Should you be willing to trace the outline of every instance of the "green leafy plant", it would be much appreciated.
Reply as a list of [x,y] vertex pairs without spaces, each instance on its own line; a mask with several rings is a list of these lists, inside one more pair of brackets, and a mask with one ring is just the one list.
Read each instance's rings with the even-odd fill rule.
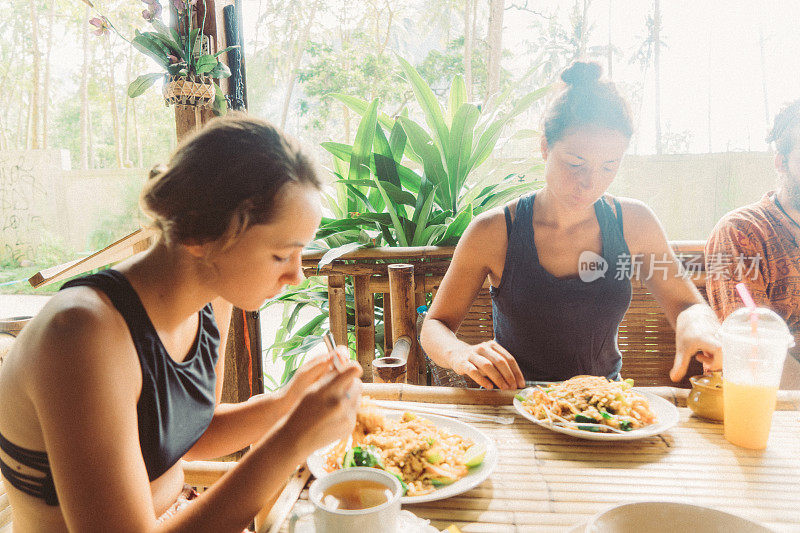
[[[456,75],[450,87],[448,103],[444,112],[430,87],[408,61],[398,58],[401,70],[412,89],[425,118],[424,123],[413,121],[405,109],[397,119],[379,112],[379,99],[369,102],[343,94],[330,95],[362,117],[352,144],[325,142],[321,144],[333,157],[332,172],[336,179],[334,191],[325,197],[332,216],[323,218],[313,246],[326,251],[319,264],[320,268],[344,254],[365,246],[403,246],[454,245],[475,216],[525,193],[535,187],[511,174],[494,184],[486,177],[471,179],[476,170],[485,163],[497,145],[504,127],[546,93],[547,87],[529,93],[507,107],[508,93],[495,100],[492,107],[483,110],[467,101],[464,80]],[[275,362],[281,356],[286,366],[278,386],[289,379],[308,349],[320,342],[328,316],[327,287],[321,279],[309,279],[266,305],[284,304],[283,322],[273,345],[267,349]],[[347,326],[352,336],[355,328],[354,298],[351,285],[346,285]],[[382,337],[382,297],[376,296],[376,333]],[[311,320],[299,325],[300,310],[312,306],[317,310]]]
[[[466,100],[466,88],[460,75],[454,78],[450,89],[448,106],[445,113],[430,87],[406,60],[397,58],[403,73],[413,89],[416,99],[425,117],[426,127],[410,118],[405,110],[396,120],[378,112],[378,99],[369,102],[342,94],[331,95],[362,117],[353,145],[326,141],[321,145],[334,156],[334,173],[337,178],[336,198],[329,198],[329,206],[335,217],[323,219],[318,236],[339,249],[328,257],[331,261],[339,251],[345,253],[357,246],[352,243],[403,246],[454,245],[475,215],[506,202],[530,189],[530,184],[521,184],[512,174],[497,183],[486,183],[486,179],[470,181],[470,177],[488,158],[496,146],[504,127],[515,117],[528,108],[548,91],[546,87],[525,95],[505,113],[499,107],[485,112]],[[411,167],[421,168],[421,173]]]
[[[206,10],[204,8],[202,21],[198,21],[196,15],[196,0],[172,0],[177,22],[178,29],[168,27],[160,20],[163,9],[159,0],[143,0],[147,8],[142,13],[143,18],[152,26],[153,31],[135,31],[134,39],[129,39],[120,33],[107,17],[99,13],[88,21],[94,28],[94,33],[99,36],[107,35],[112,30],[121,38],[162,67],[164,72],[142,74],[130,83],[127,91],[129,98],[134,98],[142,94],[158,80],[164,78],[164,73],[182,78],[228,78],[231,74],[229,68],[219,59],[220,55],[238,46],[231,46],[212,54],[205,53],[203,46],[205,38],[203,31]],[[217,82],[209,81],[213,85],[215,97],[211,108],[218,114],[225,114],[227,110],[227,102]],[[96,9],[90,0],[82,0],[92,8]]]

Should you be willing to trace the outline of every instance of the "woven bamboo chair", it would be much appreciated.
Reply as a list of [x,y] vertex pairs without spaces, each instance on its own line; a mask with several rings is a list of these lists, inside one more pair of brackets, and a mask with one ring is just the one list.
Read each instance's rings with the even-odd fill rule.
[[[633,378],[637,386],[668,386],[691,387],[688,377],[702,373],[702,365],[694,359],[691,364],[686,376],[682,381],[676,384],[669,379],[669,371],[674,363],[675,345],[675,334],[673,329],[653,295],[649,293],[642,282],[634,280],[631,304],[619,328],[618,340],[623,362],[621,373],[624,378]],[[471,344],[476,344],[493,338],[492,306],[488,287],[484,286],[470,309],[456,334],[459,339]],[[425,355],[426,361],[433,385],[461,387],[478,387],[469,377],[460,376],[451,370],[439,367]],[[699,283],[700,292],[705,296],[705,288]]]

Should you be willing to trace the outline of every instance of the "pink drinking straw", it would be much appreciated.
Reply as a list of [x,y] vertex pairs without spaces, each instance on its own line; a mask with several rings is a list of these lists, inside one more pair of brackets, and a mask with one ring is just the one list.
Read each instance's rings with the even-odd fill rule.
[[738,293],[746,306],[751,311],[750,317],[754,335],[757,329],[758,317],[756,311],[757,307],[754,300],[743,282],[739,282],[735,287]]
[[[750,309],[750,318],[752,334],[757,344],[758,342],[758,337],[757,333],[758,327],[758,322],[757,307],[754,300],[743,282],[739,282],[735,287],[738,293],[748,309]],[[755,356],[757,348],[753,347],[753,354]]]

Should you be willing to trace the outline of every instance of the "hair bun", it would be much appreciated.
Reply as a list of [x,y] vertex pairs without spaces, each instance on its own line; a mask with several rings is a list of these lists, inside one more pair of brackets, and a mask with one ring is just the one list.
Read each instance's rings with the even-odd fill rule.
[[561,79],[570,86],[574,87],[594,85],[598,82],[602,74],[602,68],[600,64],[596,62],[577,61],[562,72]]
[[168,170],[166,165],[160,163],[153,166],[149,172],[148,179],[151,180],[158,177],[163,174]]

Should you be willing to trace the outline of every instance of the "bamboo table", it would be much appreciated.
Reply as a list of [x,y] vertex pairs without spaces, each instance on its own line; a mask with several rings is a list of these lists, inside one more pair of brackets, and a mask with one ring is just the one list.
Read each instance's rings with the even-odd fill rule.
[[511,405],[513,392],[455,389],[394,384],[364,384],[364,394],[376,399],[400,400],[434,404],[449,404],[448,408],[490,414],[516,414],[514,425],[470,422],[496,441],[499,452],[499,463],[490,478],[478,487],[453,498],[405,507],[441,530],[453,522],[464,532],[509,532],[570,531],[598,512],[619,503],[651,500],[695,503],[740,515],[759,522],[777,531],[800,531],[800,391],[781,391],[768,446],[763,452],[740,449],[724,440],[721,424],[698,419],[684,406],[688,390],[663,387],[646,389],[675,403],[680,411],[680,423],[662,435],[631,442],[604,443],[579,439],[553,432],[535,425],[518,415]]

